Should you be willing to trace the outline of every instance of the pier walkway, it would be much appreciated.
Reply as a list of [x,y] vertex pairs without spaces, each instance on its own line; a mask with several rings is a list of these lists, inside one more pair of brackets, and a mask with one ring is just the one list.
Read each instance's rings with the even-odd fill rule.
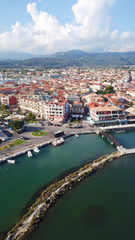
[[123,147],[124,146],[118,146],[117,148],[118,150],[121,154],[122,155],[135,154],[135,148],[128,149]]
[[117,139],[113,136],[105,132],[101,131],[100,130],[99,135],[102,135],[102,137],[105,137],[109,139],[112,145],[113,143],[116,147],[121,146],[121,145]]

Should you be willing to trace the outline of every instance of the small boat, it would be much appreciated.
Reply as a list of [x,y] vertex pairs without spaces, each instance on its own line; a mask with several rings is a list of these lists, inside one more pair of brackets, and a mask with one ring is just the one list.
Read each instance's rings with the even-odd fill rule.
[[32,157],[33,156],[30,150],[29,152],[28,150],[27,155],[28,157]]
[[37,153],[39,153],[41,151],[37,148],[39,147],[35,147],[34,149],[33,147],[33,151]]
[[79,135],[77,134],[74,135],[78,138],[79,138]]
[[11,164],[15,164],[15,160],[13,160],[10,159],[6,161]]
[[60,139],[55,139],[57,140],[52,141],[52,145],[55,146],[59,145],[63,143],[64,143],[64,138],[61,137]]

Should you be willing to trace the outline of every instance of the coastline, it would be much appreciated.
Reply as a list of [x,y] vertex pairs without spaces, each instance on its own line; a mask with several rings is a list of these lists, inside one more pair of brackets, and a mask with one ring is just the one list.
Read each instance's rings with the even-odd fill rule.
[[71,174],[70,174],[61,180],[57,182],[52,184],[44,190],[40,196],[31,207],[28,211],[23,217],[7,234],[7,238],[4,239],[8,240],[12,240],[19,239],[23,237],[27,234],[33,231],[37,226],[40,221],[44,216],[48,209],[63,195],[70,190],[77,184],[88,177],[89,176],[93,173],[100,169],[107,164],[113,161],[121,156],[119,151],[110,154],[107,154],[103,156],[89,164],[87,164],[82,167],[78,170]]
[[[9,159],[11,159],[22,155],[26,153],[31,150],[32,150],[32,147],[26,146],[24,150],[22,151],[17,152],[19,151],[17,151],[13,154],[6,156],[0,159],[0,164],[4,163],[5,162]],[[66,139],[67,138],[75,135],[76,134],[80,135],[89,134],[94,134],[97,132],[95,131],[86,131],[79,133],[80,132],[66,134],[62,137]],[[35,144],[34,147],[38,147],[39,148],[50,145],[56,138],[54,138],[48,141],[43,141],[43,142],[39,144]]]

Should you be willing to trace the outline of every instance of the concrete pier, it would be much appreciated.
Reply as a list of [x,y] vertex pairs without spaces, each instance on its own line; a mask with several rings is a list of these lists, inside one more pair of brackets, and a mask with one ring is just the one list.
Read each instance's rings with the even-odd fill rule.
[[121,154],[122,155],[135,154],[135,148],[128,149],[123,147],[124,146],[118,146],[117,148],[118,150]]

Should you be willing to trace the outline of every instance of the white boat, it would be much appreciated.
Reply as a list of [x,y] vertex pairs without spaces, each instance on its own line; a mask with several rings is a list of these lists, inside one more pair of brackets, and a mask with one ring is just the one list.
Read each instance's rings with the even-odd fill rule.
[[74,135],[78,138],[79,138],[79,135],[77,134]]
[[33,156],[30,150],[29,152],[28,150],[27,155],[28,157],[32,157]]
[[7,160],[7,162],[11,164],[15,164],[15,160],[9,160],[11,159]]
[[52,145],[55,146],[59,145],[63,143],[64,143],[64,138],[61,137],[60,139],[54,139],[56,140],[52,141]]
[[37,153],[39,153],[41,151],[37,148],[39,147],[35,147],[34,149],[33,147],[33,151]]

